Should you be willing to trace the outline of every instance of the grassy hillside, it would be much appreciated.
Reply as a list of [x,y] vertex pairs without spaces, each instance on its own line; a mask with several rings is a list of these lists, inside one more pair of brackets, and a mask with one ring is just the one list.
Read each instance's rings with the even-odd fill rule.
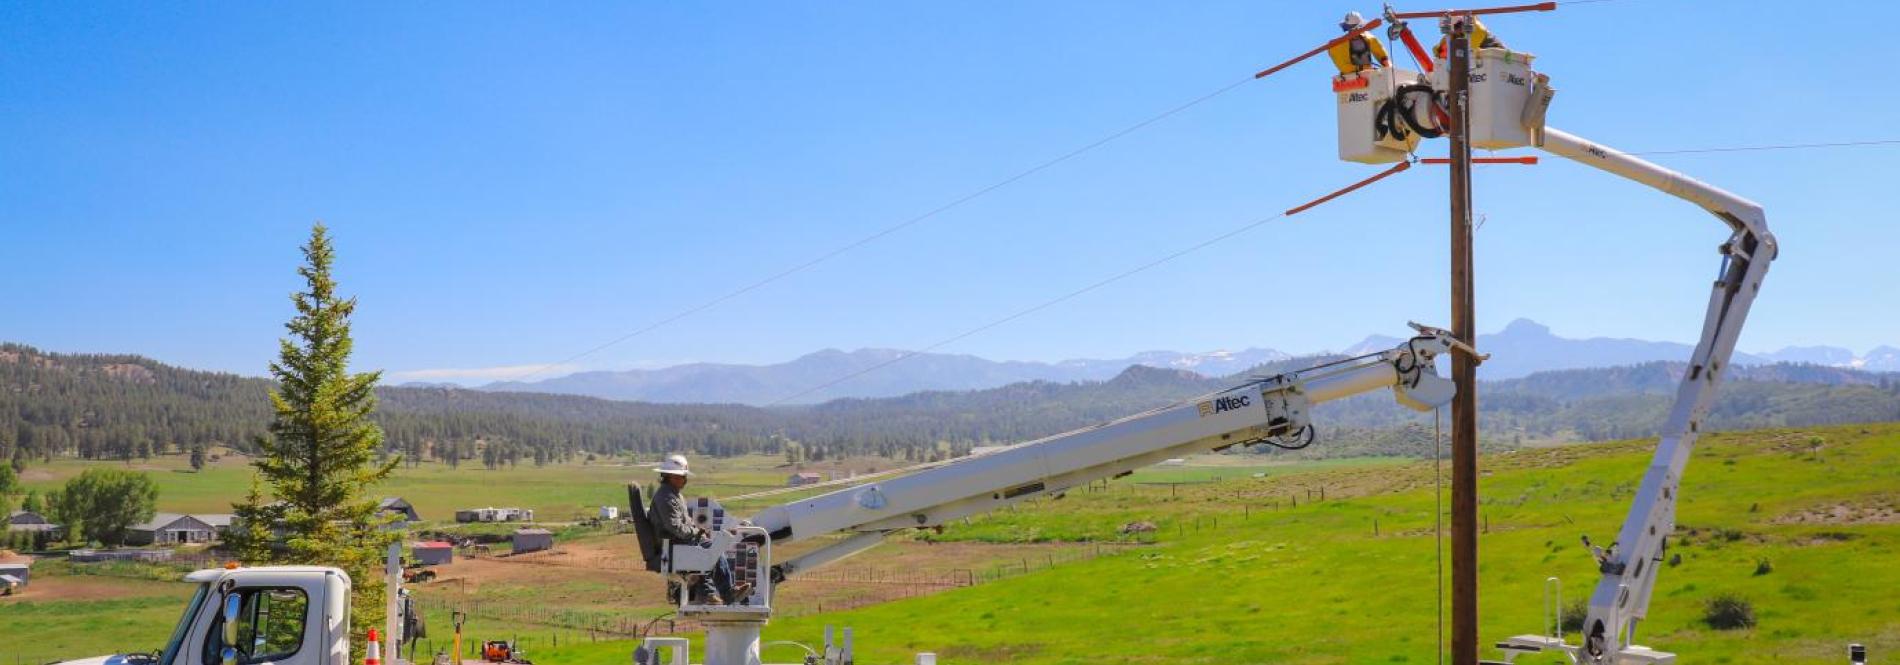
[[[1160,469],[1089,491],[952,526],[939,539],[981,542],[1122,539],[1117,530],[1131,521],[1154,522],[1158,544],[977,586],[862,609],[776,620],[765,638],[816,641],[825,624],[855,626],[861,663],[904,663],[916,651],[936,651],[945,663],[1200,662],[1291,662],[1295,663],[1436,662],[1436,563],[1434,558],[1432,466],[1427,462],[1169,470]],[[1680,533],[1671,550],[1683,559],[1663,573],[1640,642],[1709,663],[1835,663],[1850,640],[1866,643],[1877,654],[1900,652],[1900,566],[1900,424],[1715,434],[1699,447],[1684,485]],[[1570,597],[1586,595],[1594,582],[1593,563],[1576,541],[1580,533],[1611,540],[1647,458],[1648,442],[1621,442],[1531,450],[1485,457],[1482,554],[1484,641],[1540,630],[1543,579],[1558,575]],[[38,655],[83,655],[162,639],[170,611],[142,599],[137,609],[103,601],[0,601],[0,636],[77,626],[99,615],[124,616],[89,634],[91,647]],[[543,664],[624,663],[632,643],[581,640],[530,654]],[[1749,630],[1718,631],[1701,624],[1703,602],[1722,592],[1738,594],[1752,602],[1760,624]],[[795,653],[772,649],[767,659],[793,662]]]
[[[856,625],[866,662],[903,662],[908,651],[935,650],[952,662],[1056,663],[1095,660],[1134,662],[1170,655],[1169,662],[1435,662],[1436,583],[1429,465],[1279,476],[1184,488],[1178,498],[1114,490],[1073,496],[1042,509],[999,514],[971,524],[969,531],[1109,537],[1116,525],[1141,518],[1161,524],[1162,545],[1004,582],[818,619],[778,622],[772,637],[810,637],[825,623]],[[1900,575],[1892,560],[1900,540],[1894,510],[1900,498],[1900,427],[1884,425],[1715,435],[1699,448],[1684,487],[1676,552],[1683,562],[1663,573],[1641,642],[1707,662],[1839,662],[1846,642],[1862,641],[1881,654],[1900,649],[1900,605],[1892,594]],[[1539,631],[1543,579],[1558,575],[1572,596],[1587,594],[1594,580],[1593,563],[1576,541],[1580,532],[1611,539],[1646,459],[1644,442],[1559,448],[1488,457],[1481,487],[1487,532],[1481,540],[1484,640]],[[1714,631],[1701,624],[1702,604],[1719,593],[1738,593],[1752,602],[1761,623],[1752,630]],[[1289,504],[1316,484],[1331,487],[1327,501]],[[1241,511],[1279,497],[1282,509]],[[1179,527],[1198,518],[1201,530]],[[1756,574],[1765,559],[1773,571]]]

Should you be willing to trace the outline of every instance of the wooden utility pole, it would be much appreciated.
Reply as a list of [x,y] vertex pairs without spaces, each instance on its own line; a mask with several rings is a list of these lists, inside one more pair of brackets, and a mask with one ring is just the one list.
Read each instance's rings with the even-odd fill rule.
[[[1467,349],[1452,352],[1452,374],[1457,390],[1452,406],[1451,446],[1452,450],[1452,664],[1475,665],[1479,662],[1478,622],[1477,471],[1477,388],[1475,372],[1478,359]],[[1451,230],[1451,318],[1453,335],[1468,345],[1475,345],[1471,192],[1471,147],[1469,141],[1469,80],[1471,65],[1469,34],[1471,17],[1454,16],[1448,37],[1448,54]]]

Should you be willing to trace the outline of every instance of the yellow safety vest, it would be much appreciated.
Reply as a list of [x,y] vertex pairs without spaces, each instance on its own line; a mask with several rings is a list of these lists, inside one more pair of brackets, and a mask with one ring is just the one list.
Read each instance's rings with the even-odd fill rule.
[[[1389,57],[1380,40],[1368,32],[1359,34],[1353,39],[1344,40],[1330,47],[1327,52],[1342,75],[1352,74],[1379,66],[1389,65]],[[1353,42],[1363,40],[1364,48],[1356,58],[1352,48]]]
[[[1471,27],[1468,33],[1468,38],[1472,48],[1503,48],[1501,41],[1497,40],[1478,19],[1473,18]],[[1433,51],[1434,58],[1443,59],[1448,57],[1447,47],[1449,36],[1441,37]]]

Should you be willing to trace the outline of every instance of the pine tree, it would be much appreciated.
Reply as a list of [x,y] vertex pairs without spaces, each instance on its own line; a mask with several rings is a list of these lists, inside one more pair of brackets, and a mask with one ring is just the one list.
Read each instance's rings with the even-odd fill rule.
[[[0,466],[0,517],[10,514],[13,510],[10,496],[13,491],[15,482],[12,468]],[[6,524],[0,522],[0,532],[5,532]]]
[[205,455],[206,452],[202,444],[195,444],[190,448],[189,457],[189,461],[190,465],[194,471],[200,471],[204,468],[206,460]]
[[248,493],[242,502],[234,505],[234,514],[230,527],[221,538],[223,545],[242,561],[270,561],[276,558],[272,548],[274,543],[271,527],[282,518],[284,505],[265,502],[259,477],[254,474]]
[[387,477],[401,460],[375,461],[384,435],[371,418],[377,403],[373,390],[381,372],[349,374],[347,366],[353,347],[349,319],[356,305],[355,299],[339,297],[331,272],[334,256],[327,228],[318,222],[302,250],[306,262],[298,270],[309,290],[292,295],[297,314],[286,325],[291,338],[280,340],[279,359],[269,367],[278,387],[269,394],[274,416],[267,434],[257,438],[256,472],[280,503],[265,506],[261,492],[254,492],[234,508],[253,531],[280,524],[285,536],[280,547],[245,546],[254,561],[335,566],[347,572],[353,581],[352,632],[359,635],[382,622],[382,577],[378,571],[384,548],[397,537],[383,528],[367,490]]

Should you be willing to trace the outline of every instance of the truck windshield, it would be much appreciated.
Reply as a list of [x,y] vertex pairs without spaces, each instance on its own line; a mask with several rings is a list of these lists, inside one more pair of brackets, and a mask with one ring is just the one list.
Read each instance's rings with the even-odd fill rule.
[[185,638],[195,617],[196,612],[203,603],[210,589],[210,583],[201,583],[186,606],[184,612],[167,642],[158,660],[158,665],[173,665],[182,647]]

